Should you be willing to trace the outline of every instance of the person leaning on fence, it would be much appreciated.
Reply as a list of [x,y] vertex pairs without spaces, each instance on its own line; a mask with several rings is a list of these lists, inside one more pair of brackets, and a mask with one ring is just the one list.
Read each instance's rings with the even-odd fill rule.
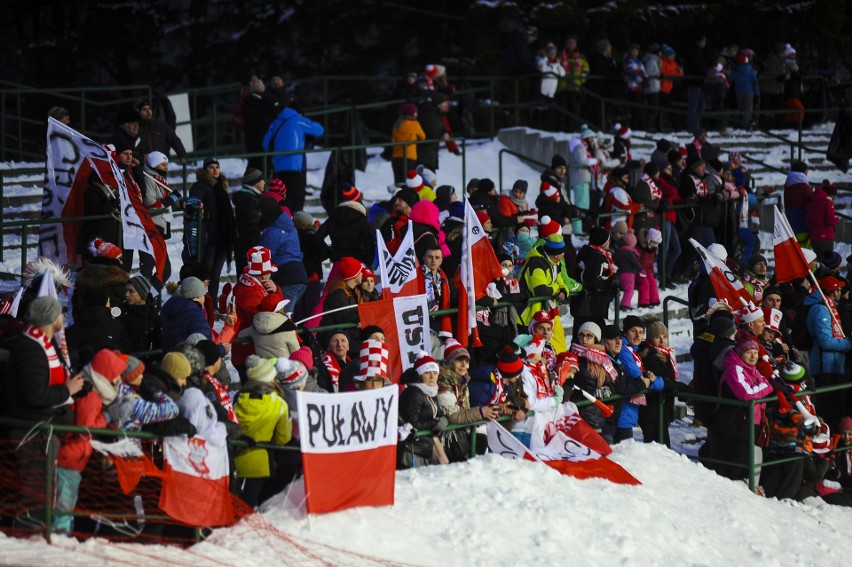
[[[621,340],[623,345],[618,354],[618,359],[624,369],[624,379],[634,382],[641,381],[642,385],[639,389],[649,389],[659,393],[664,387],[664,379],[658,379],[654,373],[645,368],[644,362],[640,355],[639,350],[644,342],[646,329],[644,321],[635,315],[630,315],[624,318]],[[647,407],[647,400],[644,394],[638,394],[623,403],[618,417],[616,434],[614,439],[616,443],[626,439],[633,439],[633,429],[638,423],[640,408]]]
[[571,304],[571,313],[574,318],[574,328],[577,328],[587,321],[595,322],[599,327],[604,325],[609,313],[609,308],[616,295],[618,287],[617,269],[610,252],[610,234],[607,229],[597,226],[590,230],[589,243],[581,248],[577,258],[581,270],[579,277],[583,286],[583,293],[573,296]]
[[[677,393],[686,390],[687,386],[679,381],[679,370],[674,347],[669,345],[669,330],[655,315],[644,317],[646,336],[645,342],[640,347],[638,352],[646,370],[656,375],[656,381],[664,384],[662,392],[649,392],[646,396],[647,405],[639,407],[639,416],[638,423],[642,430],[644,443],[656,442],[671,446],[668,429],[674,418],[674,400]],[[658,429],[659,425],[660,397],[662,396],[663,425],[662,438],[660,438]]]
[[[413,372],[407,373],[404,377],[411,380],[402,392],[399,401],[399,413],[400,429],[397,456],[397,469],[417,468],[434,464],[445,464],[449,462],[438,437],[450,423],[437,402],[438,391],[438,380],[440,368],[437,362],[425,352],[421,352],[414,363]],[[433,435],[417,437],[415,433],[422,430],[432,431]]]
[[[547,237],[542,244],[533,248],[527,256],[527,260],[518,278],[520,285],[521,292],[529,297],[548,297],[560,302],[567,300],[570,292],[560,273],[560,265],[564,256],[566,246],[562,234],[556,233]],[[540,301],[528,305],[518,316],[518,326],[523,329],[529,326],[535,313],[546,307]],[[560,351],[567,349],[567,345],[561,320],[558,316],[554,322],[555,330],[553,341],[554,346]]]

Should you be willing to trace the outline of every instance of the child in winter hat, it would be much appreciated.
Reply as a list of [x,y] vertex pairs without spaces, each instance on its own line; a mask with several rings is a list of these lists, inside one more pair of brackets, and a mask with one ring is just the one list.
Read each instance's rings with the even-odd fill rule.
[[263,358],[256,355],[249,355],[246,360],[246,376],[247,380],[267,384],[271,384],[275,380],[277,372],[276,367],[277,359],[271,358]]
[[295,360],[283,358],[279,358],[275,364],[275,369],[277,373],[276,379],[279,385],[288,390],[303,390],[307,382],[309,374],[308,370],[303,363]]

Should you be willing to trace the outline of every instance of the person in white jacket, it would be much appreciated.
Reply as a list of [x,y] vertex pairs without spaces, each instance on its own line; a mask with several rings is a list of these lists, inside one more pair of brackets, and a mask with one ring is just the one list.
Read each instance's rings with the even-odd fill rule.
[[[571,139],[569,143],[570,156],[569,160],[570,182],[574,205],[583,211],[588,211],[590,207],[590,195],[592,190],[597,188],[597,179],[600,173],[600,163],[596,155],[596,146],[597,138],[595,132],[586,125],[582,125],[580,135]],[[582,234],[582,224],[580,220],[574,220],[573,234]]]
[[546,46],[545,55],[537,58],[537,66],[542,75],[540,91],[546,102],[552,101],[556,93],[560,78],[565,77],[565,70],[557,56],[557,48],[552,42]]

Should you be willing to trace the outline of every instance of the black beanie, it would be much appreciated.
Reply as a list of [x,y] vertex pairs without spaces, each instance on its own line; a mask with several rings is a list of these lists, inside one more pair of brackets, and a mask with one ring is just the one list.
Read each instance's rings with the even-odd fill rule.
[[610,234],[608,230],[603,227],[596,226],[591,228],[590,233],[589,240],[589,244],[597,246],[601,246],[605,245],[610,238]]
[[487,193],[494,189],[495,185],[493,181],[488,178],[483,178],[479,180],[477,187],[477,191],[481,191]]
[[552,158],[551,165],[551,169],[562,166],[567,167],[567,162],[565,158],[558,154],[555,154]]
[[655,177],[654,176],[660,173],[660,169],[659,165],[655,162],[652,161],[645,164],[644,169],[644,173],[651,177]]
[[359,342],[363,342],[369,339],[371,335],[377,332],[384,334],[384,330],[380,327],[376,325],[369,325],[362,328],[359,332]]
[[395,194],[395,198],[397,198],[403,201],[412,207],[420,200],[419,196],[415,190],[407,186],[402,188]]
[[671,150],[671,142],[665,139],[661,139],[656,142],[656,147],[660,152],[667,153]]
[[218,346],[213,341],[205,339],[198,342],[194,347],[202,354],[206,366],[211,366],[218,360],[221,358],[221,353]]

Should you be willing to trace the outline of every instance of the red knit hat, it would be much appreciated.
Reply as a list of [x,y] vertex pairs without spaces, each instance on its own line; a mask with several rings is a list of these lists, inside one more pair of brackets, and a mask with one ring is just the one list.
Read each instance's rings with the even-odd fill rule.
[[358,276],[362,271],[363,266],[359,260],[349,256],[341,258],[340,262],[341,274],[343,279],[346,280],[352,279]]
[[415,370],[421,375],[427,372],[432,371],[439,372],[440,368],[436,360],[424,351],[421,351],[414,364]]
[[491,220],[491,219],[487,212],[483,209],[482,209],[478,211],[477,210],[476,215],[480,223],[483,227],[485,223]]
[[500,373],[501,377],[505,379],[509,378],[513,378],[521,374],[524,366],[522,360],[516,353],[512,347],[507,345],[507,346],[502,347],[498,354],[497,367]]
[[433,64],[428,64],[425,68],[423,74],[430,79],[434,79],[438,74],[439,70],[437,65]]
[[558,190],[547,182],[542,182],[540,190],[547,198],[553,201],[558,201],[560,196]]
[[277,194],[281,196],[281,199],[285,199],[287,190],[285,184],[281,179],[277,178],[273,178],[269,180],[268,187],[268,192]]
[[446,364],[450,364],[456,359],[460,357],[466,357],[470,359],[469,351],[457,340],[453,338],[449,338],[445,341],[444,356],[444,361]]
[[375,274],[372,270],[365,266],[363,266],[361,271],[363,275],[362,277],[365,279],[369,278],[374,280],[375,281],[377,279]]
[[556,365],[557,368],[560,368],[563,363],[566,362],[568,363],[570,368],[575,368],[573,369],[579,370],[579,360],[576,354],[568,351],[561,353],[557,356]]
[[736,60],[737,63],[744,64],[749,62],[749,60],[745,53],[741,53],[737,55]]
[[406,186],[415,190],[419,192],[423,188],[424,184],[423,178],[414,170],[409,170],[407,173]]
[[632,136],[632,132],[629,127],[616,123],[614,127],[617,136],[622,139],[628,139]]
[[347,183],[343,185],[341,192],[341,198],[343,202],[352,201],[361,202],[363,197],[362,193],[355,187]]
[[119,259],[122,255],[122,250],[116,245],[101,239],[95,239],[90,244],[90,252],[94,256],[112,259]]
[[314,367],[314,359],[313,354],[310,348],[306,346],[303,346],[290,354],[290,361],[297,361],[303,363],[308,371],[312,371]]
[[539,231],[539,236],[542,238],[546,238],[552,235],[556,234],[561,233],[562,227],[559,223],[552,219],[546,215],[541,218],[541,225]]
[[532,329],[536,326],[543,323],[548,324],[552,327],[554,326],[554,318],[550,312],[551,311],[541,310],[534,314],[530,323],[529,329],[532,334]]

